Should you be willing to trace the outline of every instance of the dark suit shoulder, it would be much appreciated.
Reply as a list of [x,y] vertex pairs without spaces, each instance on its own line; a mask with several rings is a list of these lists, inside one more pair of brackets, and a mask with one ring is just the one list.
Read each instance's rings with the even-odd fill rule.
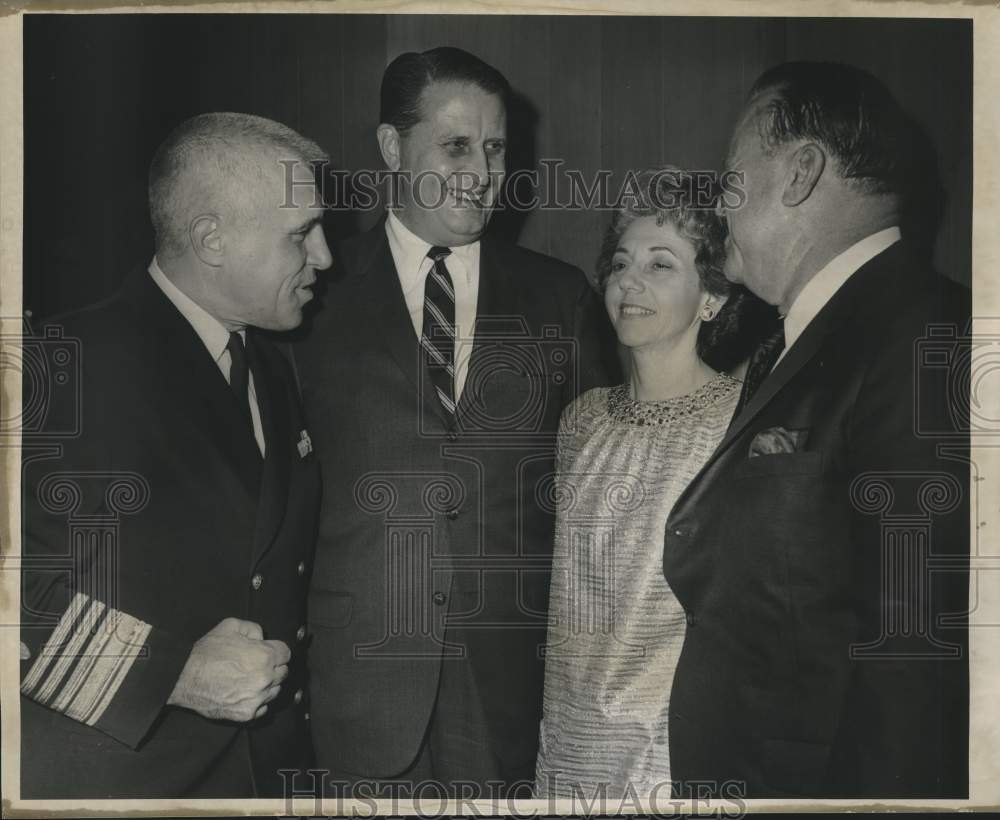
[[32,334],[44,344],[59,344],[63,339],[70,347],[70,355],[76,360],[73,366],[80,374],[86,384],[115,384],[128,379],[127,374],[141,368],[148,342],[148,335],[131,306],[117,294],[85,307],[53,316],[32,324]]
[[97,342],[103,340],[110,341],[120,336],[122,329],[135,330],[135,322],[132,313],[122,299],[120,293],[116,293],[106,298],[81,308],[54,315],[36,323],[35,328],[37,332],[46,327],[56,327],[62,329],[64,335],[82,337]]
[[582,270],[576,266],[552,256],[503,240],[488,238],[483,240],[483,252],[494,254],[500,264],[517,273],[533,277],[542,277],[553,286],[565,285],[578,289],[586,277]]
[[[491,255],[499,266],[515,275],[521,273],[526,276],[541,277],[550,284],[557,286],[561,284],[577,288],[586,278],[581,269],[557,258],[529,249],[506,240],[487,236],[482,239],[482,253]],[[360,234],[334,242],[334,255],[344,271],[349,273],[365,266],[370,257],[388,242],[385,232],[384,222],[380,221],[376,226]]]
[[384,221],[380,221],[374,227],[363,233],[337,240],[333,243],[332,252],[334,259],[334,265],[330,272],[335,276],[352,273],[365,267],[367,262],[383,243],[387,246],[388,241],[385,232]]
[[971,314],[972,296],[971,289],[947,276],[938,273],[930,269],[924,278],[915,300],[917,309],[934,317],[940,317],[941,321],[953,320],[957,321]]
[[910,342],[916,336],[924,336],[933,325],[956,325],[959,333],[965,332],[971,313],[971,292],[969,288],[935,271],[928,261],[903,242],[898,247],[889,249],[882,260],[874,261],[875,268],[861,285],[856,302],[856,314],[859,322],[866,325],[886,345]]
[[898,342],[911,343],[915,332],[922,332],[928,325],[942,323],[964,323],[971,307],[970,293],[964,286],[935,272],[926,258],[904,242],[898,242],[870,260],[851,276],[821,312],[833,321],[834,336],[853,340],[865,352],[872,353],[893,346]]

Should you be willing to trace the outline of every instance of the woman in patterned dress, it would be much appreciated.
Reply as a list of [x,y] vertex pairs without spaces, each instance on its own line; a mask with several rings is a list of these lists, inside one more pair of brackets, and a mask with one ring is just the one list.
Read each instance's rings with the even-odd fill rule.
[[553,497],[557,512],[536,796],[579,800],[610,812],[624,799],[669,801],[671,784],[668,736],[669,692],[688,623],[662,572],[663,532],[669,509],[721,440],[737,405],[741,382],[723,372],[748,355],[759,335],[750,326],[763,322],[766,307],[746,292],[729,284],[722,273],[726,228],[709,203],[692,201],[699,192],[690,173],[663,167],[639,174],[638,196],[615,213],[598,261],[598,274],[611,320],[630,361],[626,384],[587,391],[566,409],[561,420]]

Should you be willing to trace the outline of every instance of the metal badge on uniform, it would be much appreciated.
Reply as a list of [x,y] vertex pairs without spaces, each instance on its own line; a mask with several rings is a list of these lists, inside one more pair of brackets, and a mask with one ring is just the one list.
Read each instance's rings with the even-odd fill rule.
[[300,433],[300,441],[296,444],[301,458],[306,458],[313,450],[312,442],[307,430],[303,429]]

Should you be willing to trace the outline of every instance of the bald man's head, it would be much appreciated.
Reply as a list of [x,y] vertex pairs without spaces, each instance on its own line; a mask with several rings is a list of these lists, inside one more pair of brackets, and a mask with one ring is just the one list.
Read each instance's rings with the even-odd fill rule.
[[[189,243],[188,229],[197,217],[212,213],[224,222],[251,222],[262,209],[275,209],[282,203],[270,201],[281,187],[274,184],[286,172],[280,161],[323,162],[328,157],[319,146],[283,124],[258,116],[217,111],[196,116],[182,123],[160,145],[151,164],[149,176],[149,206],[156,239],[156,254],[161,259],[174,258],[184,253]],[[295,179],[302,178],[300,169]]]

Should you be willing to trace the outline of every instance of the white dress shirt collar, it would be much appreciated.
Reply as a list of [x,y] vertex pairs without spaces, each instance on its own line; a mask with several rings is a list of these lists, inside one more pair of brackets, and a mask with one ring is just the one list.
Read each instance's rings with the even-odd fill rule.
[[[473,347],[474,331],[477,312],[480,275],[480,241],[453,247],[444,262],[454,285],[456,338],[455,359],[455,397],[461,398]],[[385,229],[400,285],[416,339],[420,340],[423,325],[425,280],[434,263],[426,255],[432,246],[409,230],[391,210],[386,221]]]
[[836,256],[807,282],[790,307],[784,319],[785,347],[786,352],[801,335],[808,325],[849,278],[866,263],[901,239],[899,226],[892,226],[865,237]]
[[[392,254],[405,292],[407,284],[417,279],[421,284],[432,264],[427,255],[432,245],[415,234],[390,209],[386,223],[386,232]],[[451,253],[446,259],[446,266],[453,277],[459,272],[451,262],[459,261],[467,278],[478,271],[480,244],[478,240],[470,244],[451,247]]]
[[[179,289],[163,272],[155,256],[148,267],[149,274],[166,296],[193,328],[211,355],[214,362],[219,363],[222,356],[226,353],[229,340],[229,332],[221,322],[205,310]],[[242,336],[246,331],[240,330]]]

